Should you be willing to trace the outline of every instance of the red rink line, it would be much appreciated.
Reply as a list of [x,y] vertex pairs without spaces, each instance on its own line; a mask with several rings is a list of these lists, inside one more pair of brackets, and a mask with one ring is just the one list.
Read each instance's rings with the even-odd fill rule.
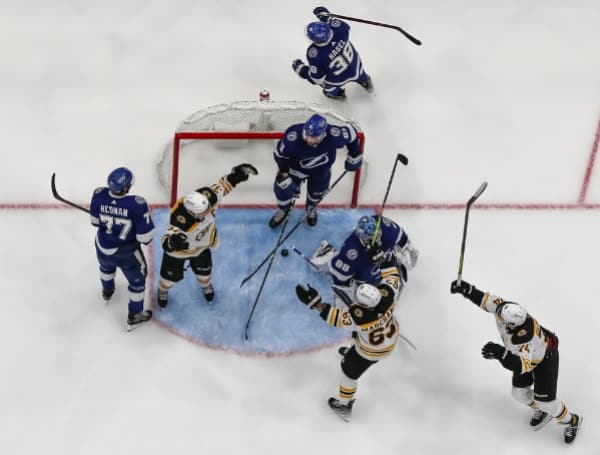
[[591,178],[591,177],[596,156],[600,140],[600,120],[597,125],[595,137],[588,160],[588,165],[587,165],[583,183],[578,201],[580,203],[584,203]]
[[[490,210],[529,210],[533,211],[556,210],[596,210],[600,209],[600,203],[489,203],[485,204],[477,203],[471,209]],[[461,210],[465,208],[465,203],[399,203],[386,205],[386,210]],[[54,210],[59,209],[76,210],[68,206],[60,204],[18,203],[0,203],[0,210]],[[277,207],[273,204],[239,204],[237,205],[223,205],[219,208],[248,208],[246,209],[261,208],[274,209]],[[380,205],[376,204],[362,204],[357,207],[360,209],[371,209],[378,212]],[[330,208],[347,208],[347,204],[322,204],[318,206],[325,209]],[[149,208],[153,209],[168,208],[168,204],[151,204]],[[302,204],[295,207],[302,208]],[[87,204],[80,204],[85,207]]]

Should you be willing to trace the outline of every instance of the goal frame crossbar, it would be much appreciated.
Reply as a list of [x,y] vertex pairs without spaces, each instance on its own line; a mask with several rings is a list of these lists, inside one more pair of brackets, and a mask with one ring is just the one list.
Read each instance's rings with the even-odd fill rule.
[[[174,206],[178,198],[179,165],[181,150],[181,142],[185,140],[277,140],[283,137],[284,132],[234,132],[200,131],[194,132],[186,131],[175,132],[173,142],[172,157],[170,207]],[[360,167],[355,173],[350,204],[351,209],[358,207],[358,193],[360,184],[361,172]],[[362,131],[358,131],[357,135],[361,152],[364,153],[365,136]]]

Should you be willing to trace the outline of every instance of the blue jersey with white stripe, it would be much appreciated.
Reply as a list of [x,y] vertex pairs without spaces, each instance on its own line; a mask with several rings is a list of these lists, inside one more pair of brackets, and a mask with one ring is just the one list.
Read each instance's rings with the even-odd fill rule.
[[304,125],[302,123],[292,125],[286,130],[283,136],[278,142],[274,153],[274,157],[280,172],[286,172],[301,179],[328,174],[336,159],[337,149],[347,146],[349,155],[354,157],[360,155],[360,147],[355,128],[350,125],[344,126],[328,125],[326,131],[324,139],[315,146],[308,145],[303,138],[302,134]]
[[147,244],[153,239],[154,225],[145,199],[139,196],[131,195],[117,196],[113,194],[105,186],[95,189],[91,202],[90,209],[91,223],[98,228],[96,239],[96,246],[105,254],[125,253],[133,251],[142,243]]

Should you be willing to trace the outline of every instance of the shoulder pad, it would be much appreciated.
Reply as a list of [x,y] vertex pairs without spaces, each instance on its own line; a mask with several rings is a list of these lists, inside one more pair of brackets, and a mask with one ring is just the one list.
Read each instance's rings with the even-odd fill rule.
[[329,22],[330,27],[335,28],[340,27],[342,23],[341,22],[339,19],[335,18]]
[[142,205],[146,204],[146,199],[140,196],[136,195],[134,198],[135,202],[138,204]]
[[208,200],[211,205],[211,207],[215,205],[218,201],[218,197],[214,190],[210,187],[201,187],[203,188],[198,188],[196,191],[202,194],[207,197]]
[[334,137],[338,137],[342,134],[342,130],[339,127],[335,126],[331,126],[329,130],[329,134]]
[[298,135],[296,131],[291,131],[286,134],[286,139],[287,141],[292,142],[296,141],[298,139]]
[[99,187],[94,190],[94,194],[97,194],[101,192],[106,188],[104,187]]

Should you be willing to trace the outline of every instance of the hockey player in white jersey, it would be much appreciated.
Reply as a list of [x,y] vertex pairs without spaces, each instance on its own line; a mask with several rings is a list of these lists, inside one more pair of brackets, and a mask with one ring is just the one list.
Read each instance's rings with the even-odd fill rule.
[[382,264],[381,271],[382,280],[377,287],[367,283],[361,284],[356,290],[354,302],[347,306],[338,306],[322,302],[318,291],[310,286],[296,285],[296,295],[308,308],[318,310],[321,317],[331,326],[358,332],[353,344],[350,348],[341,347],[339,351],[343,356],[341,363],[341,373],[338,398],[332,397],[328,400],[329,407],[344,420],[349,421],[354,403],[358,380],[365,371],[374,364],[390,355],[394,349],[399,335],[399,325],[394,315],[395,303],[399,295],[401,280],[399,270],[390,262]]
[[168,305],[168,292],[175,284],[183,279],[185,261],[189,261],[189,265],[195,275],[207,302],[211,302],[215,294],[214,289],[211,283],[212,261],[211,249],[218,247],[219,239],[217,234],[216,217],[217,207],[222,198],[231,192],[236,185],[247,180],[250,175],[257,175],[258,171],[253,165],[244,163],[233,167],[230,173],[220,178],[216,184],[193,191],[177,201],[170,214],[170,223],[165,234],[162,238],[162,245],[164,252],[161,264],[158,288],[158,305],[162,309]]
[[499,297],[480,290],[466,281],[452,281],[450,292],[460,294],[487,312],[495,314],[497,326],[504,346],[493,342],[486,343],[482,349],[482,356],[487,359],[498,359],[503,367],[513,372],[512,381],[512,394],[513,398],[535,410],[529,425],[536,431],[554,418],[564,426],[564,440],[568,445],[575,440],[583,419],[580,415],[570,412],[562,402],[556,399],[559,364],[558,336],[542,326],[518,303],[506,301]]

